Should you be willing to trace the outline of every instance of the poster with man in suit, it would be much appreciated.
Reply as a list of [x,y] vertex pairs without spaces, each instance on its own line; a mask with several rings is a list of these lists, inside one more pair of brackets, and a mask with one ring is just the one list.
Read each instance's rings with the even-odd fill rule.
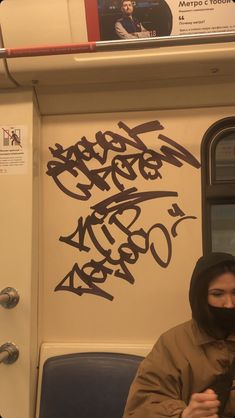
[[163,37],[185,35],[231,32],[235,32],[235,0],[195,0],[191,1],[183,0],[90,0],[85,0],[85,5],[88,39],[89,41],[110,40],[120,40],[156,37]]

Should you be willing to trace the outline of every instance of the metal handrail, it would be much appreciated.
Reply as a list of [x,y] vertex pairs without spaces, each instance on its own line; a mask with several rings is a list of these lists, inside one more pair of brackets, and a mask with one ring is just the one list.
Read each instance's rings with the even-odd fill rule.
[[116,51],[151,48],[156,48],[173,46],[205,44],[229,42],[235,42],[235,31],[231,31],[229,32],[217,32],[181,35],[167,36],[148,38],[128,39],[105,41],[94,41],[79,43],[56,45],[57,44],[36,46],[29,47],[29,46],[14,48],[0,48],[0,58],[13,58],[26,57],[54,55],[86,53]]
[[9,309],[13,308],[18,304],[19,300],[19,295],[16,289],[15,289],[11,287],[7,287],[1,291],[0,294],[0,305],[7,309]]

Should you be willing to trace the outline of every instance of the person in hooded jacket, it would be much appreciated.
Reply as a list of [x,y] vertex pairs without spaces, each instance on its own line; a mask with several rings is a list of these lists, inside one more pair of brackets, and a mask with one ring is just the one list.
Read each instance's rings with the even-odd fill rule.
[[[232,370],[231,365],[235,355],[235,258],[232,254],[218,253],[210,253],[209,255],[201,257],[196,264],[190,284],[189,299],[192,311],[192,320],[188,321],[173,328],[162,334],[150,353],[143,361],[131,386],[123,418],[206,418],[235,418],[235,391],[232,386],[232,375],[228,386],[226,373]],[[215,389],[214,385],[215,381],[222,382],[221,387]],[[220,396],[222,391],[226,396],[225,406],[220,404],[225,402]],[[223,376],[226,376],[226,383],[223,382]],[[233,371],[235,375],[235,365]]]

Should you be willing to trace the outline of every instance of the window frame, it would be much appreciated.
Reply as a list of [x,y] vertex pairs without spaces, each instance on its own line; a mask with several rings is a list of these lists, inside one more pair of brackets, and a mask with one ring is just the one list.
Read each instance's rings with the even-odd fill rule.
[[216,161],[215,156],[216,146],[221,139],[226,131],[235,133],[235,116],[231,116],[219,120],[209,127],[203,137],[201,145],[201,162],[202,166],[201,179],[202,183],[201,187],[202,193],[202,236],[203,254],[206,254],[212,251],[212,238],[211,215],[211,209],[212,205],[221,204],[235,204],[235,180],[216,180],[215,176],[216,170]]

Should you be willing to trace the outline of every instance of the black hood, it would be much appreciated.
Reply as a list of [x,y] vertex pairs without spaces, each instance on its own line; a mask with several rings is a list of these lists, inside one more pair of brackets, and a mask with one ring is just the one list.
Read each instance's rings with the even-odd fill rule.
[[212,267],[222,264],[222,265],[233,262],[235,265],[235,258],[233,255],[225,253],[215,252],[199,258],[195,266],[191,279],[189,293],[189,299],[191,308],[192,308],[192,304],[195,293],[196,292],[199,285],[199,281],[204,279],[203,278],[204,274],[205,273]]
[[211,329],[213,326],[210,316],[208,308],[207,298],[208,292],[208,286],[211,280],[219,275],[224,273],[227,271],[232,271],[235,275],[235,257],[230,254],[218,252],[214,252],[204,256],[200,257],[195,266],[190,283],[189,296],[190,305],[192,310],[192,317],[195,319],[199,326],[212,335]]

